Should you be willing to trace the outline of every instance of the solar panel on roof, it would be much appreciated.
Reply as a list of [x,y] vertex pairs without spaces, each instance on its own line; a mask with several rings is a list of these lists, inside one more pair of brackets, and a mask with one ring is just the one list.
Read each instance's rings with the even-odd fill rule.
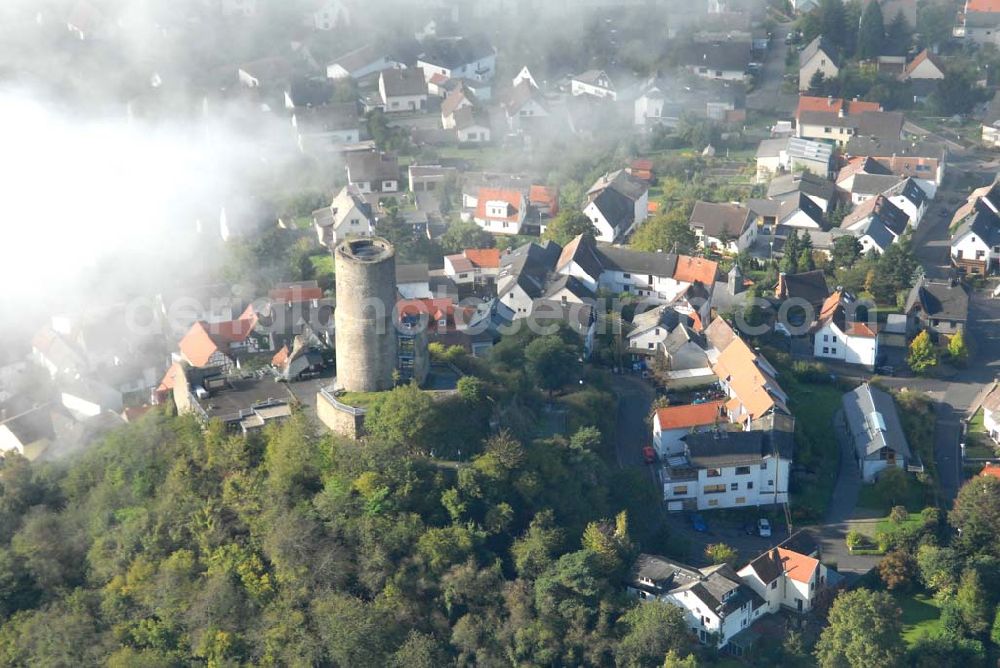
[[884,432],[888,431],[887,430],[883,415],[877,411],[873,411],[869,416],[869,421],[872,429]]

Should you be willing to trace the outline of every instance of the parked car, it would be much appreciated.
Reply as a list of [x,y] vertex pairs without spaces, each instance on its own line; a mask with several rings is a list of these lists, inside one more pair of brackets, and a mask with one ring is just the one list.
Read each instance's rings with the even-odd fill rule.
[[883,365],[875,368],[875,372],[880,375],[887,376],[893,376],[895,372],[895,367],[888,365]]
[[757,526],[759,535],[762,537],[771,537],[771,526],[769,520],[765,518],[759,518]]
[[642,448],[642,453],[646,464],[654,464],[657,460],[657,454],[655,450],[652,446],[648,445]]
[[693,529],[698,532],[707,532],[708,527],[703,517],[699,514],[695,514],[691,516],[691,521]]

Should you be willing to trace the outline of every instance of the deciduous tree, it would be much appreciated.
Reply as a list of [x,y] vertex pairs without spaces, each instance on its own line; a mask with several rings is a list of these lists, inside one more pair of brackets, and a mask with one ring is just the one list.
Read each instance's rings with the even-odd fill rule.
[[897,666],[904,653],[899,609],[890,594],[862,589],[840,593],[831,607],[828,618],[828,626],[824,629],[816,646],[816,655],[819,665],[825,668],[865,668],[869,666]]

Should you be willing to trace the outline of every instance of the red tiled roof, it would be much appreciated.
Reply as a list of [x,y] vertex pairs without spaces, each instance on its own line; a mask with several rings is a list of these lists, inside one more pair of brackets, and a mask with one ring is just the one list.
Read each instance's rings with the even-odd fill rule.
[[806,584],[810,583],[819,565],[819,561],[817,559],[789,550],[782,548],[777,548],[778,557],[781,561],[783,569],[786,575],[795,581]]
[[437,322],[443,319],[448,321],[449,326],[454,326],[456,314],[461,317],[461,324],[467,324],[475,313],[475,307],[460,307],[449,299],[424,298],[420,299],[400,300],[397,304],[397,310],[400,316],[419,316],[425,313],[429,318],[428,329],[437,330]]
[[839,98],[834,98],[807,96],[800,96],[796,115],[797,119],[804,111],[819,112],[832,112],[837,113],[843,108],[846,115],[853,115],[868,111],[881,111],[880,103],[855,100],[846,100]]
[[[929,60],[939,71],[944,72],[944,67],[940,60],[933,54],[926,48],[918,54],[905,68],[901,78],[905,78],[911,76],[914,70],[922,63],[926,60]],[[1000,6],[1000,2],[998,2],[998,6]]]
[[718,265],[716,262],[702,258],[683,255],[677,255],[677,262],[673,278],[677,281],[684,282],[699,282],[706,286],[714,285],[718,269]]
[[721,420],[720,415],[724,405],[724,401],[714,401],[701,404],[680,405],[657,409],[656,414],[661,430],[668,430],[710,425],[718,421],[725,422],[725,418]]
[[256,325],[256,315],[235,320],[209,324],[203,321],[199,321],[193,324],[188,332],[180,341],[179,348],[184,357],[195,367],[205,366],[216,351],[222,350],[230,344],[245,341]]
[[170,391],[174,388],[175,384],[176,375],[181,372],[181,365],[175,361],[169,368],[165,374],[156,390],[158,393]]
[[985,476],[990,476],[1000,478],[1000,465],[989,463],[987,463],[984,467],[980,473],[980,475]]
[[269,290],[269,296],[272,301],[284,303],[299,303],[323,298],[323,292],[321,288],[314,286],[293,285],[288,287]]
[[540,185],[530,185],[528,198],[530,203],[536,206],[543,206],[549,208],[549,214],[555,216],[558,212],[558,189]]
[[652,160],[646,159],[636,159],[632,161],[631,166],[633,169],[651,171],[653,168],[653,164]]
[[1000,13],[1000,0],[968,0],[966,7],[966,12],[996,13]]
[[499,268],[500,256],[500,249],[465,249],[462,254],[474,265],[483,268],[490,268],[494,269]]
[[846,333],[850,336],[861,337],[874,338],[878,335],[867,324],[859,322],[855,322],[850,324]]
[[271,360],[271,364],[276,367],[283,367],[287,361],[290,353],[286,344],[273,356]]
[[490,201],[500,201],[508,203],[508,215],[501,220],[515,222],[519,220],[520,209],[524,198],[518,190],[502,189],[480,188],[477,195],[477,205],[475,217],[479,219],[487,219],[486,210],[486,204]]

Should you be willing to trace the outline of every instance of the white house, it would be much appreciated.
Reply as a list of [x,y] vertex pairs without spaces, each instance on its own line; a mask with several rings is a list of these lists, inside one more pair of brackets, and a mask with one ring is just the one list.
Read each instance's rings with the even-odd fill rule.
[[474,95],[463,84],[450,91],[441,104],[441,113],[442,127],[445,129],[454,129],[456,124],[455,113],[459,110],[465,108],[472,108],[476,106],[477,101]]
[[512,80],[512,86],[516,87],[523,82],[527,82],[531,86],[535,88],[539,88],[538,84],[527,66],[524,66]]
[[492,131],[489,120],[489,114],[485,109],[465,106],[460,108],[453,114],[454,126],[458,142],[462,144],[476,144],[489,143],[492,139]]
[[687,434],[697,431],[706,431],[728,422],[724,409],[724,401],[712,401],[698,404],[671,406],[657,409],[653,419],[653,445],[660,457],[666,458],[684,454],[684,444],[683,439]]
[[444,256],[444,273],[457,285],[495,283],[499,269],[500,259],[500,251],[496,249],[464,249],[462,253]]
[[716,430],[691,433],[683,437],[684,449],[682,454],[669,457],[662,473],[664,499],[669,510],[732,508],[785,503],[788,499],[788,484],[791,465],[791,434],[775,430],[731,431],[730,427]]
[[499,188],[479,188],[477,196],[476,206],[473,216],[474,222],[486,231],[496,234],[518,235],[525,221],[527,210],[527,206],[524,194],[518,190]]
[[907,65],[899,77],[902,81],[911,80],[941,80],[945,78],[944,65],[935,54],[931,53],[928,49],[924,49]]
[[587,202],[582,211],[593,222],[598,231],[597,240],[612,243],[618,240],[635,227],[642,224],[648,216],[648,185],[643,181],[632,176],[624,170],[618,170],[600,177],[587,192]]
[[15,451],[31,460],[36,459],[48,448],[55,436],[52,423],[50,407],[43,405],[0,419],[0,453]]
[[331,249],[340,241],[349,237],[367,237],[373,235],[375,222],[370,205],[365,200],[358,186],[349,185],[343,187],[334,198],[331,204],[313,212],[312,216],[319,243]]
[[766,602],[765,609],[766,613],[774,613],[784,608],[800,613],[808,612],[813,608],[817,593],[828,585],[829,571],[818,559],[781,547],[777,547],[764,553],[738,571],[741,581]]
[[808,91],[811,79],[817,72],[822,73],[825,79],[835,79],[839,73],[839,65],[836,51],[824,36],[820,35],[807,45],[800,54],[799,61],[799,91]]
[[291,122],[296,134],[297,143],[300,151],[305,152],[316,151],[330,151],[343,144],[356,143],[360,141],[360,123],[355,103],[344,103],[296,109],[292,112]]
[[852,391],[844,394],[842,400],[845,422],[855,450],[855,458],[864,482],[875,482],[880,472],[893,467],[905,470],[923,470],[919,461],[911,452],[892,397],[883,391],[865,383]]
[[704,248],[713,248],[734,253],[750,248],[756,239],[757,235],[756,217],[751,210],[738,204],[714,203],[699,201],[694,205],[688,224],[697,236],[699,244]]
[[543,119],[550,115],[549,108],[540,90],[531,81],[524,79],[515,84],[505,97],[502,103],[508,125],[513,130],[522,130],[535,119]]
[[427,86],[423,73],[419,67],[414,69],[395,69],[381,70],[379,78],[379,94],[383,109],[387,113],[423,111],[427,108]]
[[955,266],[962,268],[972,274],[980,274],[985,275],[993,270],[1000,262],[1000,225],[989,215],[979,212],[965,221],[954,234],[951,243],[950,251],[952,262]]
[[857,304],[853,297],[839,289],[826,299],[816,321],[811,328],[813,340],[813,356],[818,359],[829,359],[874,368],[878,352],[878,333],[868,324],[857,319],[857,315],[868,315],[859,312]]
[[394,193],[400,191],[400,174],[397,156],[377,151],[361,151],[348,153],[344,159],[349,184],[356,186],[361,193]]
[[611,81],[606,72],[599,70],[589,70],[571,78],[571,95],[576,96],[587,95],[603,99],[617,100],[617,94]]
[[990,437],[995,443],[1000,443],[1000,385],[994,381],[993,387],[982,401],[982,406],[984,421],[984,427]]
[[[750,626],[767,611],[763,599],[741,580],[740,576],[728,565],[719,565],[698,569],[680,564],[656,555],[640,554],[631,571],[626,588],[630,595],[646,600],[657,600],[677,606],[682,609],[688,626],[701,643],[713,641],[718,648],[726,647],[735,636]],[[735,647],[733,653],[740,653]]]
[[377,51],[373,45],[369,44],[353,50],[338,57],[328,64],[326,70],[327,78],[336,80],[359,79],[383,70],[398,68],[398,64],[389,58],[387,54]]
[[482,82],[493,80],[496,67],[496,53],[493,47],[485,37],[468,39],[462,37],[456,38],[429,39],[423,44],[424,50],[417,60],[417,67],[422,69],[425,79],[429,81],[436,73],[448,79],[469,79]]

